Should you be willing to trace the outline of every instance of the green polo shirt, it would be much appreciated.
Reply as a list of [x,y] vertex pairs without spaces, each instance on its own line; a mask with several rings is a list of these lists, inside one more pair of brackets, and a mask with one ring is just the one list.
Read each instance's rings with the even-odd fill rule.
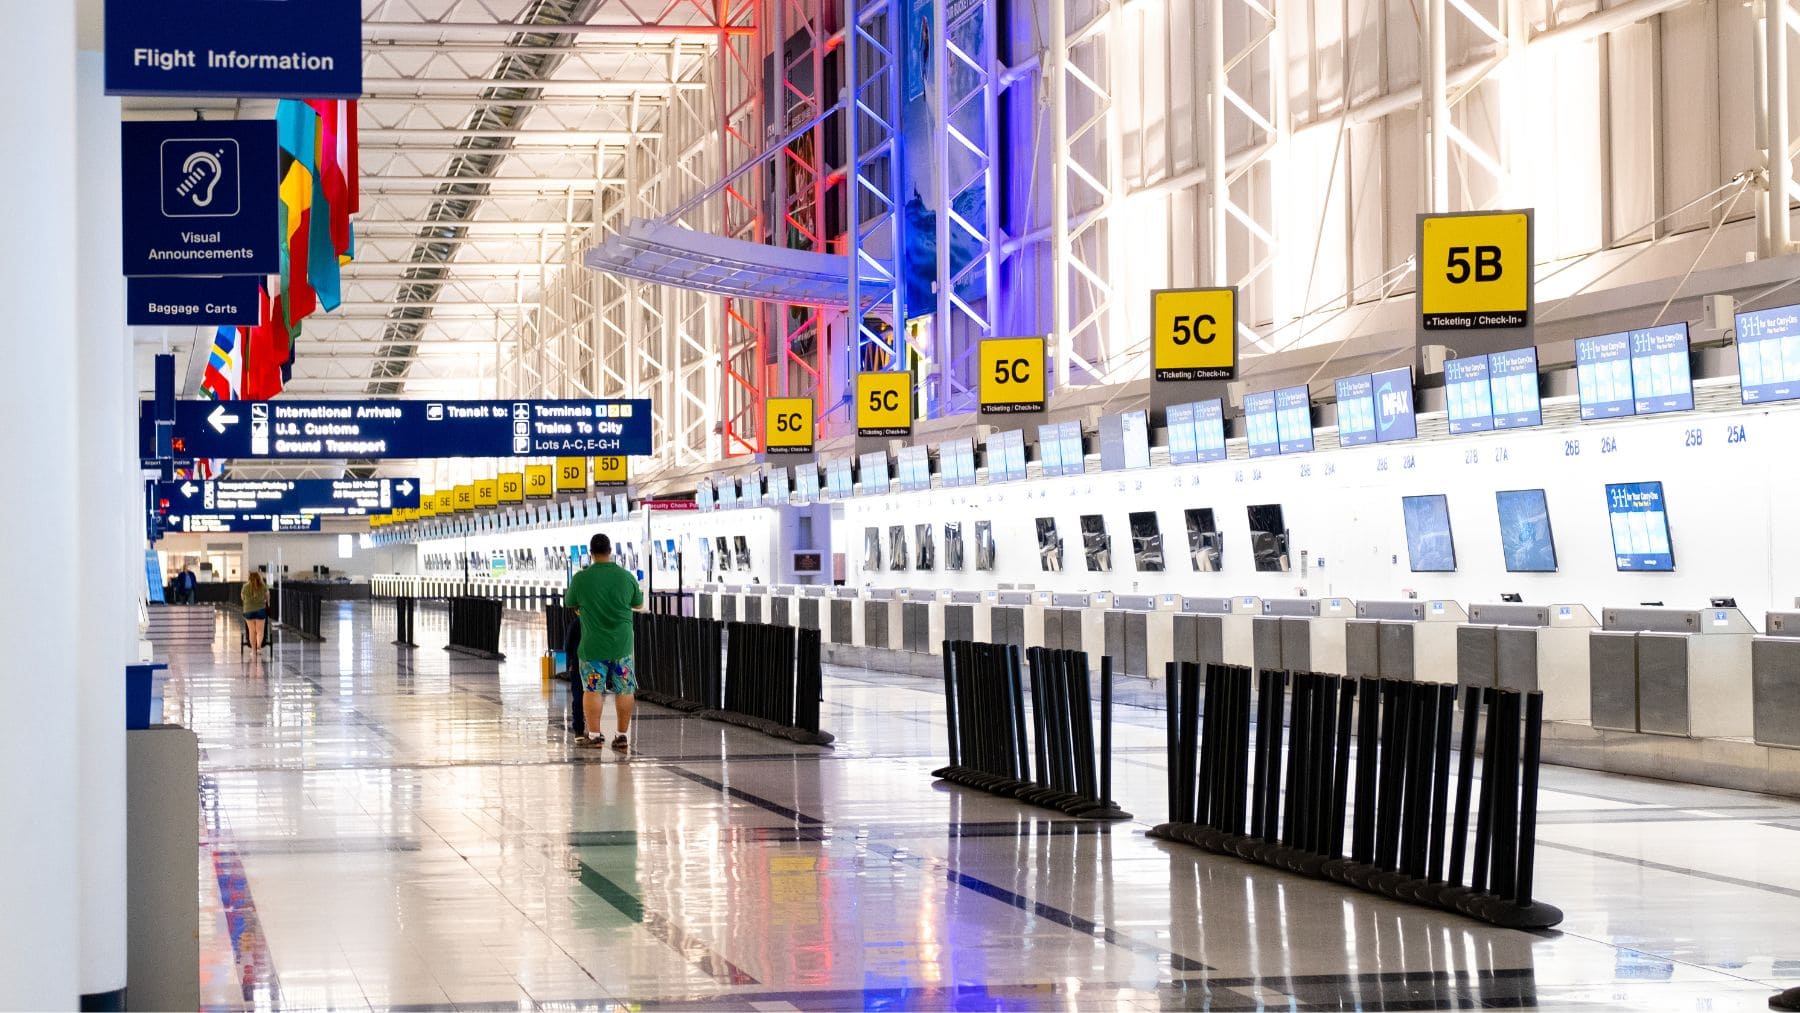
[[633,610],[641,606],[644,600],[643,592],[632,574],[612,561],[587,566],[573,576],[565,593],[564,604],[578,610],[582,631],[578,652],[583,661],[622,661],[633,654]]

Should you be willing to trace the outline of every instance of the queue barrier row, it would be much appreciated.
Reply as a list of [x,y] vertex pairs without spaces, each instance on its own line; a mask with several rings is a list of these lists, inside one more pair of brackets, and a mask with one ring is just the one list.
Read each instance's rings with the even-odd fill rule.
[[493,660],[505,660],[505,655],[498,650],[505,609],[504,603],[498,599],[466,596],[448,598],[449,612],[449,636],[445,649]]
[[282,627],[306,640],[323,642],[322,627],[322,598],[315,594],[292,590],[283,585],[270,595],[270,618]]
[[947,640],[943,648],[946,710],[950,763],[932,775],[950,782],[1059,811],[1082,819],[1121,820],[1132,818],[1111,800],[1112,658],[1101,658],[1098,683],[1100,712],[1096,737],[1088,657],[1079,651],[1033,647],[1024,655],[1029,664],[1029,709],[1026,674],[1017,645]]
[[828,745],[835,738],[820,729],[819,703],[822,692],[822,667],[818,631],[745,623],[725,624],[715,620],[653,612],[641,612],[635,615],[636,658],[640,698],[709,719],[746,727],[803,744]]
[[[1563,912],[1532,897],[1543,695],[1491,688],[1467,687],[1453,799],[1450,784],[1457,685],[1264,670],[1254,676],[1246,666],[1170,662],[1166,683],[1170,821],[1150,830],[1150,836],[1337,882],[1402,901],[1453,911],[1508,928],[1543,929],[1560,923]],[[1473,799],[1477,755],[1481,761],[1479,799]],[[1471,803],[1474,807],[1473,857],[1469,857]]]

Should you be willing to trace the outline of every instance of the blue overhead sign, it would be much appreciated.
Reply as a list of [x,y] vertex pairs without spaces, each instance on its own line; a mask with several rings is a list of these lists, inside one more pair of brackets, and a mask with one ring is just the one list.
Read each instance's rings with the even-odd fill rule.
[[110,95],[176,95],[238,97],[358,98],[362,92],[361,0],[105,0],[105,92]]
[[203,275],[266,275],[279,273],[278,166],[276,131],[274,120],[231,121],[135,121],[121,124],[123,169],[122,176],[123,273],[128,276]]
[[256,326],[259,320],[262,279],[254,275],[219,277],[140,277],[127,279],[127,325],[134,326]]
[[320,518],[316,515],[281,515],[259,514],[210,515],[204,514],[181,515],[171,513],[162,519],[162,528],[166,531],[193,533],[296,532],[315,532],[320,530]]
[[[171,442],[177,458],[282,459],[492,458],[570,456],[647,456],[653,453],[649,399],[500,401],[419,400],[283,401],[177,401]],[[151,403],[141,405],[141,441],[150,433]],[[155,456],[152,441],[141,445],[145,458]]]
[[159,482],[156,491],[158,508],[174,515],[280,515],[363,516],[420,506],[420,484],[412,478],[383,478],[379,479],[232,480]]

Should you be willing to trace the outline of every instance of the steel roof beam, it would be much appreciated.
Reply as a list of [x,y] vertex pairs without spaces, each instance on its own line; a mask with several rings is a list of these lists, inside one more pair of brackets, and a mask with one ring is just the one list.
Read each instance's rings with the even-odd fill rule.
[[421,22],[365,21],[363,25],[365,43],[382,41],[383,36],[505,35],[535,33],[584,36],[615,36],[623,38],[642,38],[647,41],[704,38],[717,40],[721,35],[753,36],[756,29],[748,26],[731,26],[723,28],[707,24],[674,25],[651,23],[579,24],[543,24],[528,22]]

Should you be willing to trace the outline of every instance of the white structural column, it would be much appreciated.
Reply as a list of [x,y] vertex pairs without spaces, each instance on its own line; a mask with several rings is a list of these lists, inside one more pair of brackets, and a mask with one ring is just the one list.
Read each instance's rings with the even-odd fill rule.
[[78,362],[81,389],[78,437],[74,448],[79,486],[72,504],[80,522],[79,590],[82,625],[74,646],[78,694],[79,785],[71,803],[77,812],[80,889],[81,993],[96,996],[126,987],[126,740],[120,703],[125,666],[136,659],[138,588],[143,587],[143,492],[136,475],[134,353],[125,322],[125,284],[118,267],[121,247],[119,100],[104,97],[103,53],[85,48],[78,54],[76,127],[79,157],[77,234],[81,251],[78,310],[69,340]]
[[78,772],[80,764],[74,649],[80,635],[77,591],[92,586],[75,573],[78,545],[76,433],[81,396],[76,326],[77,282],[82,266],[77,253],[76,33],[74,4],[9,4],[0,9],[0,89],[24,99],[3,104],[0,131],[14,157],[0,160],[0,215],[16,240],[0,245],[0,293],[10,313],[6,368],[0,374],[0,462],[8,474],[0,484],[0,528],[13,534],[8,570],[16,579],[0,581],[0,687],[7,701],[0,713],[0,842],[0,962],[0,1008],[73,1009],[80,993]]
[[1766,198],[1759,204],[1765,218],[1761,230],[1765,255],[1780,256],[1793,251],[1790,203],[1796,195],[1793,173],[1794,155],[1791,141],[1788,56],[1790,33],[1800,29],[1800,14],[1791,0],[1759,0],[1756,7],[1760,37],[1757,54],[1759,58],[1758,137],[1764,150]]

